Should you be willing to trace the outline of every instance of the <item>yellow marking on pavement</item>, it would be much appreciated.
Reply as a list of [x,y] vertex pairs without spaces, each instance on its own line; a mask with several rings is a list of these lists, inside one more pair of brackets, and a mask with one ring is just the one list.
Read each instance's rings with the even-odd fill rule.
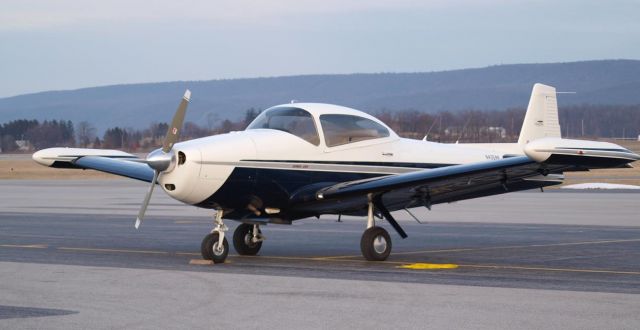
[[163,251],[141,250],[114,249],[96,248],[69,247],[58,247],[57,250],[76,251],[101,252],[109,252],[130,253],[153,254],[168,254],[168,252]]
[[0,247],[15,248],[19,248],[38,249],[45,249],[49,246],[41,244],[23,245],[1,244]]
[[178,220],[173,222],[176,224],[189,224],[198,223],[198,221],[186,220]]
[[214,264],[212,260],[196,259],[191,259],[189,262],[190,265],[212,265]]
[[398,268],[409,269],[418,270],[427,270],[448,269],[453,269],[458,268],[458,265],[454,264],[444,264],[422,263],[414,263],[412,264],[405,264],[398,266],[395,267]]

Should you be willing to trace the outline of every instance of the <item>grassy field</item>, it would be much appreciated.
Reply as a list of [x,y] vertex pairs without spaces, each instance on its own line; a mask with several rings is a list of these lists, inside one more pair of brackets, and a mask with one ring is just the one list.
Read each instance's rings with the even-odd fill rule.
[[[104,173],[91,170],[57,169],[49,168],[38,164],[31,160],[30,155],[16,155],[14,156],[5,156],[0,159],[0,180],[7,179],[99,179],[121,178],[120,177]],[[624,184],[640,185],[640,162],[635,162],[632,169],[617,169],[595,170],[587,172],[576,172],[566,173],[565,185],[570,184],[592,182],[617,183]],[[612,141],[633,151],[640,154],[640,141]]]
[[121,178],[113,175],[91,170],[61,169],[50,168],[38,164],[30,159],[26,159],[21,155],[15,157],[18,159],[11,159],[11,157],[0,159],[0,180],[13,179],[19,180],[22,179],[34,179],[38,180],[53,179],[100,179]]

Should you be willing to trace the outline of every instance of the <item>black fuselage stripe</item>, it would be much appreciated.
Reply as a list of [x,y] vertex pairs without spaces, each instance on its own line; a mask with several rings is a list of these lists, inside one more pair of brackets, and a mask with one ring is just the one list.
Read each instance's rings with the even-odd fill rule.
[[328,165],[348,165],[367,166],[390,167],[417,168],[429,169],[449,166],[457,164],[429,163],[418,163],[396,162],[370,162],[348,161],[322,161],[284,160],[275,160],[253,159],[244,159],[240,161],[251,162],[258,162],[285,163],[296,163]]

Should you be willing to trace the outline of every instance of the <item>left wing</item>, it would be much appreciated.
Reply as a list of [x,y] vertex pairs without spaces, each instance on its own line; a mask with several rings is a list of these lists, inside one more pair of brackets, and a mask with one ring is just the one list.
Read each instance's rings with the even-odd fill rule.
[[33,159],[40,164],[50,167],[61,168],[91,169],[148,182],[153,181],[154,170],[144,163],[137,156],[116,150],[89,149],[75,148],[49,148],[37,152],[33,154]]

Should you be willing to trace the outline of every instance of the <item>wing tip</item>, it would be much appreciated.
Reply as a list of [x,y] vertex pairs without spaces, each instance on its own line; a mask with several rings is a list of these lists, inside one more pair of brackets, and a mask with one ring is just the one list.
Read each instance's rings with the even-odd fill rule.
[[184,94],[183,98],[187,101],[189,102],[191,97],[191,91],[188,89],[187,89]]

